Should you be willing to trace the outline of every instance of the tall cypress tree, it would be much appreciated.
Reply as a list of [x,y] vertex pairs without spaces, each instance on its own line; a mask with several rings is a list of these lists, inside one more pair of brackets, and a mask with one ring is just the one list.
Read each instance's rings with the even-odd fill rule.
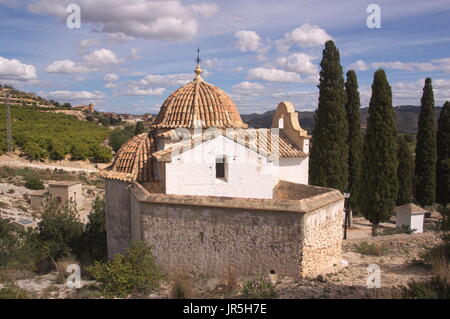
[[347,100],[346,107],[347,117],[349,130],[348,141],[349,150],[348,165],[348,190],[351,195],[350,198],[350,206],[353,211],[357,211],[357,206],[359,190],[359,185],[361,172],[363,140],[361,131],[360,116],[359,107],[360,109],[360,94],[359,96],[357,77],[355,71],[351,70],[347,72],[347,80],[345,84]]
[[348,184],[348,125],[345,107],[346,99],[343,74],[339,52],[332,40],[326,42],[321,63],[321,67],[319,89],[319,103],[315,114],[316,120],[312,140],[312,146],[310,156],[309,176],[310,184],[327,187],[335,188],[343,191],[347,190]]
[[421,109],[419,117],[416,148],[415,169],[415,197],[418,203],[423,206],[433,204],[435,200],[436,180],[436,165],[437,157],[434,106],[434,97],[431,78],[426,78],[421,101]]
[[437,138],[437,179],[436,198],[437,202],[443,205],[450,203],[450,102],[446,101],[440,113],[438,121]]
[[372,94],[369,105],[366,134],[364,140],[362,174],[359,205],[362,213],[372,224],[372,235],[376,237],[379,224],[388,220],[392,213],[394,208],[398,190],[397,167],[398,167],[397,154],[396,131],[394,119],[394,111],[392,105],[392,95],[391,88],[387,80],[384,70],[380,69],[375,72],[372,87]]
[[399,146],[397,158],[398,160],[398,170],[397,172],[399,188],[396,203],[397,207],[411,202],[413,194],[414,167],[414,160],[413,155],[411,151],[406,137],[399,137]]

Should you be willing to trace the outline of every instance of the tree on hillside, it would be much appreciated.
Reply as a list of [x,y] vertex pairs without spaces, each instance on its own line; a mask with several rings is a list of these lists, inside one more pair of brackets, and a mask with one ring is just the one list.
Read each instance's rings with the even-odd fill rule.
[[436,201],[444,206],[450,203],[450,102],[446,101],[439,115],[437,133],[437,174]]
[[388,220],[394,210],[398,189],[397,166],[398,168],[397,154],[396,131],[394,119],[394,111],[392,105],[392,95],[391,88],[386,77],[384,70],[380,69],[375,72],[372,87],[372,94],[369,105],[366,134],[364,140],[362,174],[359,205],[362,213],[372,224],[372,236],[376,236],[379,224]]
[[144,133],[146,131],[142,121],[138,121],[135,128],[135,132],[134,134],[136,135]]
[[312,140],[312,146],[310,156],[309,178],[310,184],[338,189],[342,191],[346,191],[348,186],[348,127],[346,109],[345,111],[346,98],[343,74],[339,53],[333,41],[326,41],[321,66],[319,89],[319,104],[315,115],[316,119]]
[[434,109],[434,97],[431,78],[426,78],[421,101],[421,110],[419,115],[415,163],[415,198],[421,206],[433,204],[435,200],[436,178],[436,163],[437,159],[436,140]]
[[398,170],[397,172],[399,187],[396,203],[397,207],[411,202],[413,194],[414,165],[414,160],[413,155],[409,147],[406,137],[400,137],[398,140],[399,146],[397,158],[398,160]]
[[360,98],[357,79],[355,71],[351,70],[347,72],[347,80],[345,84],[347,99],[346,107],[349,131],[348,140],[349,151],[348,164],[348,190],[351,195],[350,198],[350,206],[352,211],[356,211],[358,206],[357,206],[362,160],[362,153],[363,143],[360,120]]

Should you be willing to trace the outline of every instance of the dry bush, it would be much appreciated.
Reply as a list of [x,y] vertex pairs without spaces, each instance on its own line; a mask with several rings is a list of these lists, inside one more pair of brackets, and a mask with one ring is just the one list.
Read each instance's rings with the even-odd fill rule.
[[171,297],[175,299],[190,299],[194,298],[195,295],[194,291],[192,278],[190,276],[185,274],[181,272],[176,272],[173,276],[173,282],[171,294]]
[[65,271],[67,271],[67,267],[72,264],[78,264],[78,262],[74,259],[70,257],[64,257],[62,258],[57,260],[56,262],[52,259],[53,262],[58,273],[57,282],[59,284],[63,284],[65,283],[67,278],[70,274]]
[[228,266],[225,273],[223,281],[223,292],[226,293],[231,293],[237,289],[238,288],[238,284],[236,271],[234,267],[232,266]]
[[436,250],[432,257],[431,261],[432,269],[436,284],[438,286],[442,296],[450,297],[450,268],[449,261],[447,257],[447,253],[443,247],[440,247],[440,249]]

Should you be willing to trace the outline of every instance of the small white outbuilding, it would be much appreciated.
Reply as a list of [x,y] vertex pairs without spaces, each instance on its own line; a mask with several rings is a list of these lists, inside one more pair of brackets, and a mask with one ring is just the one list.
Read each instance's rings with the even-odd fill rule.
[[414,204],[410,203],[396,208],[396,227],[408,226],[412,229],[415,229],[414,233],[422,233],[423,231],[424,219],[426,210]]

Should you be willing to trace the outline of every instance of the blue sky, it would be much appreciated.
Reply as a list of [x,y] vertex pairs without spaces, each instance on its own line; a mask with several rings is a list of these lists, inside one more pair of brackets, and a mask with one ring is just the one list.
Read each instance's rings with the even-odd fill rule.
[[[332,38],[340,50],[344,73],[351,67],[357,71],[363,107],[367,106],[370,98],[373,72],[380,67],[386,70],[393,92],[394,105],[407,104],[419,105],[424,78],[429,76],[433,79],[436,105],[441,106],[445,100],[450,100],[450,0],[391,0],[387,1],[343,0],[276,0],[177,1],[137,0],[38,0],[32,1],[0,0],[0,81],[43,96],[76,105],[94,102],[98,110],[135,113],[157,113],[161,104],[170,93],[194,77],[196,50],[200,46],[204,79],[230,94],[242,113],[263,112],[274,109],[277,103],[284,100],[293,102],[297,110],[313,110],[317,107],[319,65],[324,41]],[[73,2],[81,7],[81,29],[67,28],[67,6]],[[367,5],[376,3],[381,9],[381,28],[367,28]]]

